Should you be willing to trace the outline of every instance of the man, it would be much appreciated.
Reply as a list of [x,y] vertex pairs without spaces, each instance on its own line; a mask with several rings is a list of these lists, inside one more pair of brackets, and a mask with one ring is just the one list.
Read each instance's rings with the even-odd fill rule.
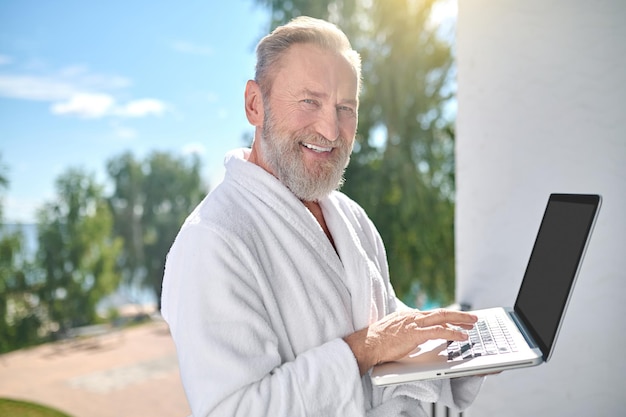
[[249,122],[256,128],[252,150],[238,150],[227,155],[225,180],[207,196],[185,222],[168,256],[163,287],[162,312],[169,325],[177,348],[183,384],[194,416],[423,416],[421,401],[442,401],[460,408],[468,406],[477,393],[483,378],[423,382],[385,388],[373,387],[368,372],[373,365],[402,357],[427,339],[466,340],[466,335],[448,324],[470,328],[477,318],[467,313],[442,310],[424,313],[405,307],[395,296],[389,280],[385,249],[376,229],[359,205],[338,191],[355,140],[360,82],[360,59],[342,31],[325,21],[300,17],[265,37],[258,45],[256,78],[246,83],[245,110]]

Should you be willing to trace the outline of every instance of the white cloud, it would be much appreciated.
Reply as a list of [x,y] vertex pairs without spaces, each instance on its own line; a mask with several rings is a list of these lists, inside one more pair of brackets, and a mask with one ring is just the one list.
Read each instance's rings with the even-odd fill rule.
[[78,89],[74,86],[61,80],[44,77],[23,75],[0,75],[0,96],[11,98],[28,100],[43,101],[53,101],[66,99],[77,93]]
[[63,115],[74,115],[86,118],[100,118],[109,114],[113,108],[115,101],[110,95],[104,94],[94,94],[81,93],[73,95],[68,101],[55,103],[51,107],[52,114]]
[[128,87],[131,83],[129,79],[119,76],[115,76],[93,73],[85,66],[68,66],[55,73],[44,75],[0,74],[0,96],[17,99],[43,101],[56,101],[67,100],[77,94],[83,93],[104,92]]
[[110,95],[98,93],[80,93],[72,96],[67,100],[53,104],[51,110],[53,114],[62,115],[72,115],[84,118],[100,118],[110,116],[116,116],[124,118],[138,118],[153,115],[160,116],[165,112],[166,106],[163,102],[155,99],[144,99],[134,100],[124,104],[117,104],[116,100]]
[[51,102],[50,110],[53,114],[63,116],[75,116],[85,118],[119,117],[126,118],[137,118],[149,116],[161,116],[165,111],[167,106],[162,101],[152,98],[147,98],[132,100],[125,103],[119,103],[111,91],[122,89],[131,85],[131,81],[121,76],[99,74],[91,71],[87,66],[82,65],[66,66],[55,73],[46,75],[0,74],[0,97],[6,97],[15,99]]
[[124,88],[128,87],[133,83],[128,79],[118,75],[112,75],[95,73],[90,70],[88,66],[84,65],[72,65],[61,68],[53,77],[70,83],[79,87],[82,89],[99,90],[107,90]]
[[175,41],[170,44],[173,49],[179,52],[193,55],[210,56],[213,54],[213,50],[211,47],[200,45],[185,41]]
[[158,116],[164,113],[166,107],[164,103],[155,99],[140,99],[129,102],[125,105],[118,108],[115,113],[123,117],[142,117],[150,115],[156,115]]

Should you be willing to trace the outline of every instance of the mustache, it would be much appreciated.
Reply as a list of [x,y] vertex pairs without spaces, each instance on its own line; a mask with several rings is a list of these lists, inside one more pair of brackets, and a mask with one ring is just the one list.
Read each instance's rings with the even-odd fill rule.
[[298,144],[303,142],[316,145],[322,147],[335,148],[344,146],[347,141],[344,137],[340,136],[335,140],[333,141],[327,139],[322,135],[314,133],[303,133],[295,135],[296,142]]

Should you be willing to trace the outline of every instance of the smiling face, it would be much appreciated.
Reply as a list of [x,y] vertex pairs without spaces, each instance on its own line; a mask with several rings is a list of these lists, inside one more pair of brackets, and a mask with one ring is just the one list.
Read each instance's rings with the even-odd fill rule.
[[[357,100],[358,80],[354,69],[343,55],[323,49],[313,44],[294,44],[284,53],[274,74],[269,97],[262,97],[258,85],[250,80],[246,92],[246,107],[249,119],[258,128],[250,160],[261,166],[280,180],[302,201],[317,201],[339,187],[353,147],[357,123]],[[252,106],[258,111],[251,117]]]

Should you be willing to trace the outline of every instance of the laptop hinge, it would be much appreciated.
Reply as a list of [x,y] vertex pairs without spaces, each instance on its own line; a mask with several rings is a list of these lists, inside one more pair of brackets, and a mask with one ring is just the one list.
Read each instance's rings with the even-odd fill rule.
[[508,313],[512,320],[513,320],[524,337],[528,345],[532,348],[538,348],[538,346],[533,339],[526,328],[526,327],[514,311],[510,310],[509,309]]

